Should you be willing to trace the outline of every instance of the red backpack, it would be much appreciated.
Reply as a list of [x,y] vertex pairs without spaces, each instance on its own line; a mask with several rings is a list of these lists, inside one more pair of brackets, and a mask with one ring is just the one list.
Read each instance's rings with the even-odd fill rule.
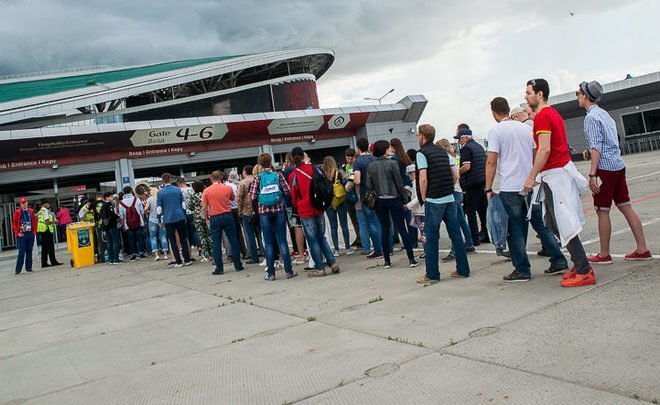
[[136,229],[141,225],[140,216],[135,206],[136,204],[137,198],[135,198],[131,206],[126,206],[121,200],[120,205],[126,209],[126,224],[129,229]]

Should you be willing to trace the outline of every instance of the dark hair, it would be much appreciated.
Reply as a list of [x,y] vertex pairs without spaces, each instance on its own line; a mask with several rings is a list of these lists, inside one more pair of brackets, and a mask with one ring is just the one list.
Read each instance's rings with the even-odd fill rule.
[[407,150],[407,154],[411,162],[416,162],[416,160],[417,150],[412,148]]
[[125,195],[128,194],[132,194],[132,190],[133,191],[131,187],[129,186],[125,186],[123,189],[123,191]]
[[253,170],[253,165],[247,165],[243,167],[243,171],[244,171],[249,175],[251,175]]
[[490,105],[492,111],[499,116],[508,116],[510,111],[510,109],[508,103],[506,99],[502,97],[496,97],[491,101]]
[[267,168],[272,168],[272,157],[270,154],[266,153],[261,153],[263,154],[260,154],[258,159],[259,163],[264,169]]
[[166,172],[167,173],[163,173],[161,177],[162,180],[164,185],[171,183],[171,174]]
[[204,183],[200,180],[195,180],[192,185],[192,188],[195,193],[197,193],[202,192],[205,188]]
[[379,140],[374,143],[373,155],[376,157],[380,157],[385,155],[390,146],[389,142],[385,140]]
[[106,198],[114,195],[114,193],[110,191],[106,191],[108,192],[103,193],[103,197],[104,199]]
[[525,84],[531,86],[534,92],[535,93],[542,92],[544,101],[547,101],[550,93],[549,86],[548,82],[544,79],[540,78],[538,79],[534,79],[530,80]]
[[179,177],[176,182],[178,183],[176,184],[186,184],[186,181],[184,177]]
[[357,138],[356,144],[357,148],[363,153],[368,151],[369,147],[369,143],[367,139],[365,138],[359,138],[358,140]]
[[221,173],[219,170],[215,170],[210,174],[210,178],[213,180],[220,181],[222,180]]
[[346,157],[355,157],[356,153],[356,151],[354,149],[350,148],[348,149],[346,149],[345,154]]

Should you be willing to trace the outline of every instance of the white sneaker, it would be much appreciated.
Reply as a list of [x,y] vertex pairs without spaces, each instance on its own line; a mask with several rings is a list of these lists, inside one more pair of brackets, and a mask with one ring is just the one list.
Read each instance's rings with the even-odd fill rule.
[[264,258],[263,262],[260,263],[260,266],[267,266],[267,263],[265,259]]
[[355,253],[355,249],[352,247],[350,247],[350,248],[346,250],[346,255],[350,255]]
[[194,262],[191,261],[183,263],[184,266],[189,266],[193,264],[193,263]]
[[175,268],[179,268],[183,267],[183,264],[179,263],[177,263],[172,266]]
[[339,250],[335,250],[333,255],[335,256],[333,257],[337,257],[340,256]]
[[160,260],[160,256],[157,254],[156,254],[154,259],[155,261],[159,261]]
[[296,265],[305,264],[306,262],[306,260],[296,259],[292,261],[292,264]]
[[164,255],[163,258],[163,260],[168,260],[168,256],[166,255]]
[[206,257],[202,257],[204,258],[200,259],[200,262],[205,263],[209,262],[209,259]]

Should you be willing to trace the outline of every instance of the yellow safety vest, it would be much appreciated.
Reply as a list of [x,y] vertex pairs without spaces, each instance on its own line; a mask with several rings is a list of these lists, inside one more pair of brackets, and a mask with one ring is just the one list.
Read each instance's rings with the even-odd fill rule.
[[47,225],[45,222],[48,218],[52,220],[52,214],[45,208],[41,208],[39,212],[37,217],[38,219],[37,232],[46,232],[48,229],[52,233],[54,233],[54,224]]

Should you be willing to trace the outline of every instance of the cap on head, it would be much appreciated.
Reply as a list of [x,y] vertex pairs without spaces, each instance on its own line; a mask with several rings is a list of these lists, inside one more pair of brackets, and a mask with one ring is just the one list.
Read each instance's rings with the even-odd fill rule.
[[19,204],[27,203],[28,201],[28,199],[24,197],[21,197],[19,200]]
[[457,135],[454,136],[454,139],[459,139],[463,136],[472,136],[472,131],[468,128],[462,128],[458,131]]
[[595,81],[588,82],[584,81],[580,84],[580,88],[592,102],[598,102],[601,100],[603,93],[603,89],[600,83]]
[[412,173],[416,171],[416,166],[415,164],[411,164],[406,167],[406,173]]
[[513,116],[527,111],[521,107],[517,106],[515,107],[513,107],[510,112],[510,116],[513,117]]
[[292,153],[292,157],[296,157],[296,156],[300,157],[304,157],[304,150],[300,147],[294,147],[292,150],[291,155]]

